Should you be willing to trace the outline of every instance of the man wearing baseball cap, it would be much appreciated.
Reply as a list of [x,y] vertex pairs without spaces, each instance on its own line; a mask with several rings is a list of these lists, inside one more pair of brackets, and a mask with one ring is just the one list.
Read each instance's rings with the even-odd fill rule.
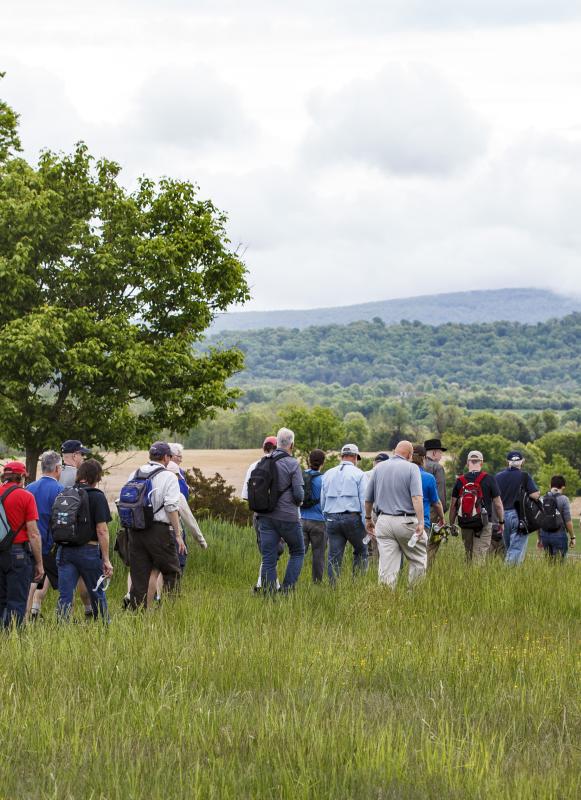
[[61,452],[63,460],[63,465],[59,481],[65,488],[69,488],[75,485],[77,469],[84,460],[84,456],[90,454],[91,450],[82,445],[80,440],[69,439],[63,442],[61,446]]
[[[130,529],[129,535],[130,545],[130,570],[131,584],[129,604],[131,608],[147,607],[147,596],[150,576],[153,570],[159,570],[163,576],[165,592],[176,590],[181,574],[178,553],[183,553],[185,549],[179,522],[180,489],[174,475],[165,468],[172,458],[172,452],[169,443],[158,441],[152,444],[149,450],[149,460],[130,476],[129,481],[136,477],[151,476],[151,504],[153,508],[153,521],[150,527],[140,530]],[[176,538],[178,547],[176,552]]]
[[323,474],[320,498],[320,506],[325,519],[325,526],[329,544],[328,557],[328,575],[330,582],[334,583],[340,572],[346,545],[350,543],[353,549],[353,573],[366,570],[368,565],[368,550],[365,541],[365,495],[367,480],[365,473],[355,465],[361,460],[358,445],[349,442],[341,448],[341,463]]
[[521,564],[525,558],[528,541],[527,535],[519,532],[519,518],[516,506],[522,485],[526,487],[526,491],[532,499],[537,499],[540,495],[539,490],[531,476],[523,470],[524,456],[520,450],[511,450],[507,455],[507,467],[495,475],[500,492],[504,509],[505,519],[503,538],[506,551],[505,561],[509,564]]
[[467,460],[467,471],[464,475],[457,478],[452,491],[449,518],[450,524],[454,524],[457,517],[461,516],[462,497],[469,484],[470,491],[478,492],[471,487],[479,486],[481,494],[481,501],[486,519],[480,530],[465,528],[461,528],[467,561],[483,562],[489,550],[492,539],[492,511],[493,505],[501,531],[504,524],[504,511],[498,487],[495,478],[483,470],[483,454],[479,451],[473,450],[468,453]]
[[2,473],[0,489],[0,501],[3,513],[0,518],[0,619],[0,623],[5,629],[12,624],[19,626],[24,622],[29,591],[31,583],[40,581],[44,573],[42,558],[41,541],[37,525],[38,513],[34,496],[23,488],[23,481],[27,474],[24,463],[12,461],[5,464]]

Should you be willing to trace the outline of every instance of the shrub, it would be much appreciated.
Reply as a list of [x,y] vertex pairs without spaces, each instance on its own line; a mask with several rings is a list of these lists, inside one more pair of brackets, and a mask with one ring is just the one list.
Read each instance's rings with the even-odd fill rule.
[[206,477],[198,467],[186,472],[186,480],[190,489],[190,504],[195,515],[200,518],[209,517],[218,518],[222,520],[241,525],[252,525],[252,513],[246,502],[235,496],[235,490],[219,473],[215,473],[213,477]]

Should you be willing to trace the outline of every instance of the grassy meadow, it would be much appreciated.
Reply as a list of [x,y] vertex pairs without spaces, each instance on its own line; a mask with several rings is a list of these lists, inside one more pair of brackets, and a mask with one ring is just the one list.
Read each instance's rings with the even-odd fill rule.
[[110,627],[80,622],[60,627],[53,620],[54,592],[46,599],[43,623],[5,636],[0,653],[0,734],[4,743],[0,772],[0,797],[105,800],[116,798],[294,798],[578,798],[581,794],[581,560],[556,567],[531,556],[521,568],[509,570],[501,563],[467,569],[457,539],[444,546],[428,579],[410,593],[403,583],[395,594],[377,585],[375,570],[353,583],[347,562],[338,589],[311,585],[309,555],[296,594],[267,600],[250,592],[258,564],[253,532],[213,522],[205,524],[210,550],[193,549],[180,597],[149,614],[136,616],[120,611],[126,572],[116,559],[116,575],[108,593],[112,616]]

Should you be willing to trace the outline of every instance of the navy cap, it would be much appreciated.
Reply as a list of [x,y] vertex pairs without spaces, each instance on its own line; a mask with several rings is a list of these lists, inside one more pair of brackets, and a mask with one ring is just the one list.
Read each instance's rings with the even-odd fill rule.
[[69,454],[73,453],[80,452],[84,455],[87,455],[91,453],[91,450],[83,446],[80,440],[67,440],[61,444],[61,452],[64,454]]
[[160,441],[156,441],[150,446],[149,453],[150,458],[155,459],[160,459],[166,456],[172,456],[171,448],[168,443]]
[[381,462],[389,460],[389,456],[388,454],[384,452],[380,452],[375,456],[374,461],[375,462]]
[[511,462],[512,461],[520,461],[524,460],[524,456],[520,451],[514,450],[510,451],[507,455],[507,461]]

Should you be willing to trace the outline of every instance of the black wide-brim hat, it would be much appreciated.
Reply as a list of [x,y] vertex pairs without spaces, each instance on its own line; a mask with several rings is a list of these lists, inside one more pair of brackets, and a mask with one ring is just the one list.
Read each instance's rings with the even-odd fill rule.
[[442,445],[441,440],[436,438],[437,439],[430,439],[425,441],[424,444],[426,451],[433,450],[440,450],[446,453],[447,449]]

